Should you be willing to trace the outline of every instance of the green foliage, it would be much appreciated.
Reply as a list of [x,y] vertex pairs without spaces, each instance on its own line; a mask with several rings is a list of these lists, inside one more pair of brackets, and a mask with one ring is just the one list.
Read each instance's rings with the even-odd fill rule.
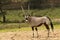
[[[60,18],[60,8],[56,8],[52,9],[51,8],[47,9],[41,10],[36,9],[34,10],[30,10],[29,14],[30,12],[32,14],[33,12],[33,16],[49,16],[51,18]],[[24,16],[23,18],[24,13],[20,10],[7,10],[6,14],[7,12],[6,17],[6,21],[20,21],[24,20]],[[27,13],[27,10],[24,11]],[[2,20],[1,18],[0,20]]]
[[[37,9],[33,10],[29,10],[29,13],[31,13],[31,15],[36,16],[48,16],[52,19],[57,19],[60,18],[60,8],[53,8],[55,9],[50,8],[48,9],[39,10]],[[11,23],[18,23],[23,21],[24,20],[26,19],[22,16],[25,15],[22,11],[23,10],[7,10],[6,13],[6,22]],[[54,24],[60,24],[60,22],[58,21],[54,22],[56,21],[53,20]],[[1,16],[0,18],[1,22],[3,20]],[[26,14],[28,10],[25,10]],[[32,13],[33,13],[33,14],[32,15]]]
[[53,8],[55,9],[48,8],[50,9],[38,10],[33,10],[34,15],[37,16],[48,16],[52,18],[60,18],[60,8]]

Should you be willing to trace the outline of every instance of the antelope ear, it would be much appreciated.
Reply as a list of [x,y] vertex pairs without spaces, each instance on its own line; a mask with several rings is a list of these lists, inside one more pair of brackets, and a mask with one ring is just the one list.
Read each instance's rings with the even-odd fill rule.
[[30,14],[27,16],[32,16]]

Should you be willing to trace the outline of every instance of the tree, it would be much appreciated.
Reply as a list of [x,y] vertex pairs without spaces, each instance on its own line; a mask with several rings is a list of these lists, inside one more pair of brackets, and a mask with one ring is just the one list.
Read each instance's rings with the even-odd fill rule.
[[2,8],[3,6],[7,4],[8,0],[0,0],[0,15],[2,16],[3,20],[4,23],[6,20],[6,13],[5,9]]

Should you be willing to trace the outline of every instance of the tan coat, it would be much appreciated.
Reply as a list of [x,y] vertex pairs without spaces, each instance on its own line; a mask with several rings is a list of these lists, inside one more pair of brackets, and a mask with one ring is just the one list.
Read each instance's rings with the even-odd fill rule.
[[46,17],[30,17],[30,21],[28,20],[31,25],[32,26],[36,26],[40,24],[47,23],[45,24],[50,24],[50,22],[48,18]]

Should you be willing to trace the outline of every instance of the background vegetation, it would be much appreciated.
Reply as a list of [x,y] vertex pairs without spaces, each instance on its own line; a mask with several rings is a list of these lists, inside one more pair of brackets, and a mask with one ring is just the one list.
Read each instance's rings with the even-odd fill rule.
[[[60,23],[60,1],[58,0],[53,1],[55,0],[0,0],[0,29],[10,28],[8,29],[16,28],[27,27],[31,26],[23,21],[25,20],[23,16],[24,14],[21,9],[21,5],[22,5],[26,13],[27,13],[28,9],[28,4],[30,8],[30,10],[29,11],[32,16],[49,16],[51,18],[54,25],[59,25]],[[33,14],[32,15],[32,13],[33,13]]]

